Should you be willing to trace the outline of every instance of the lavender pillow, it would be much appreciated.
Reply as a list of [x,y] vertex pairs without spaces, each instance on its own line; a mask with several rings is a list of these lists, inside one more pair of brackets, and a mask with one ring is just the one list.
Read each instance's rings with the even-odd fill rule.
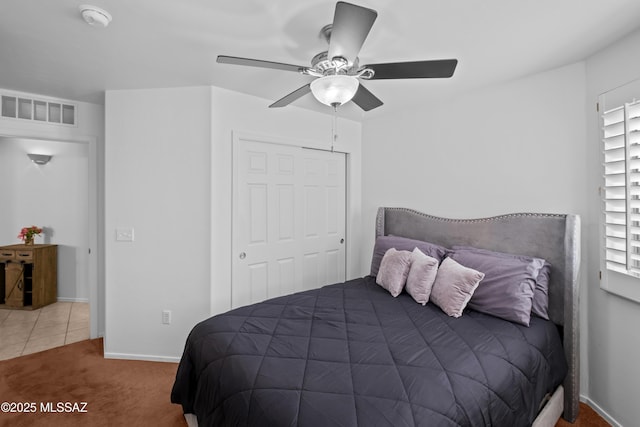
[[532,306],[532,313],[546,320],[549,320],[548,309],[548,289],[551,266],[546,260],[536,279],[536,285],[534,291]]
[[543,267],[539,271],[535,279],[535,287],[533,295],[532,306],[531,312],[541,318],[549,321],[548,310],[548,290],[551,265],[547,262],[538,258],[522,255],[511,254],[470,247],[460,246],[453,246],[452,250],[457,251],[468,251],[500,258],[508,258],[520,260],[527,264],[532,263],[539,265],[540,259],[543,263]]
[[532,309],[534,291],[538,275],[544,264],[544,260],[537,258],[524,259],[520,257],[511,257],[473,248],[456,248],[448,255],[461,264],[482,272],[486,275],[481,286],[476,290],[468,305],[472,309],[511,321],[528,326]]
[[373,276],[377,276],[381,261],[388,249],[393,248],[400,250],[414,251],[412,250],[417,247],[425,254],[441,262],[447,252],[447,249],[441,246],[427,242],[396,236],[381,236],[376,239],[372,260],[370,274]]
[[469,301],[483,279],[485,275],[483,273],[461,265],[451,258],[445,258],[440,265],[431,291],[430,300],[444,311],[448,315],[454,317],[460,317]]
[[407,279],[406,286],[406,290],[414,299],[417,302],[424,305],[428,302],[438,269],[439,261],[434,258],[424,254],[420,249],[416,248],[412,251],[411,259],[412,257],[411,265]]
[[390,292],[393,297],[397,297],[402,291],[406,282],[411,264],[411,252],[407,251],[399,251],[394,248],[390,248],[385,254],[381,262],[379,272],[376,278],[376,283]]

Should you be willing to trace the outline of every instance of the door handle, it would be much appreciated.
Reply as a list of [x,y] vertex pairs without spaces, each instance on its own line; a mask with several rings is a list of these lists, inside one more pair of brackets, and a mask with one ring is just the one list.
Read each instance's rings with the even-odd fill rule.
[[246,254],[245,252],[241,252],[239,255],[239,258],[242,260],[246,258]]
[[340,244],[343,244],[345,240],[343,239],[345,238],[341,238],[340,240]]

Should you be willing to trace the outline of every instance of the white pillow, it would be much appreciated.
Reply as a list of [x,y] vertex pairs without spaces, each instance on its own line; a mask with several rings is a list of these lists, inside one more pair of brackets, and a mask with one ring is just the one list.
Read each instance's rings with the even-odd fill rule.
[[431,293],[430,300],[444,311],[448,315],[456,318],[461,316],[466,306],[480,282],[484,277],[484,273],[479,272],[461,265],[447,256],[440,265]]
[[414,299],[417,302],[424,305],[428,302],[437,273],[439,262],[438,260],[425,254],[416,247],[413,251],[411,265],[406,284],[406,290]]
[[411,252],[407,251],[399,251],[394,248],[390,248],[384,255],[380,264],[380,268],[376,277],[376,283],[390,292],[393,297],[397,297],[402,291],[406,282],[411,264]]

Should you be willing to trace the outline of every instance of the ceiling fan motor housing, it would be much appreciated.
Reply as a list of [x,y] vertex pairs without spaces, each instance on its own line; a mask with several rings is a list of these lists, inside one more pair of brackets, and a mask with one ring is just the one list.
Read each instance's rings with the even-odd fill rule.
[[328,57],[328,52],[324,51],[314,56],[311,61],[312,67],[315,70],[321,73],[321,75],[344,74],[351,74],[352,69],[357,69],[357,57],[353,64],[350,64],[347,59],[341,57],[337,57],[330,59]]

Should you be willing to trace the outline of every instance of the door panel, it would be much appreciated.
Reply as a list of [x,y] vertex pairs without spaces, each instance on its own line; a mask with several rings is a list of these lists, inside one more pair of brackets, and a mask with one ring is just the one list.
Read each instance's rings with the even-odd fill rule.
[[291,242],[295,238],[294,227],[295,222],[294,218],[295,214],[295,208],[294,204],[295,198],[295,189],[293,184],[281,184],[277,186],[277,192],[278,216],[276,219],[278,227],[277,232],[277,238],[279,242]]
[[260,245],[265,245],[267,241],[267,186],[263,184],[248,184],[249,198],[249,216],[250,220],[249,239],[248,246]]
[[308,150],[303,153],[305,200],[305,232],[302,242],[303,254],[316,260],[313,264],[308,260],[305,264],[306,279],[304,288],[309,289],[327,284],[343,281],[345,277],[345,247],[344,243],[346,207],[345,200],[346,166],[344,154],[340,155],[325,151],[316,151]]
[[346,264],[345,237],[346,199],[346,154],[322,151],[238,138],[234,143],[233,220],[233,241],[232,308],[270,298],[345,280]]

